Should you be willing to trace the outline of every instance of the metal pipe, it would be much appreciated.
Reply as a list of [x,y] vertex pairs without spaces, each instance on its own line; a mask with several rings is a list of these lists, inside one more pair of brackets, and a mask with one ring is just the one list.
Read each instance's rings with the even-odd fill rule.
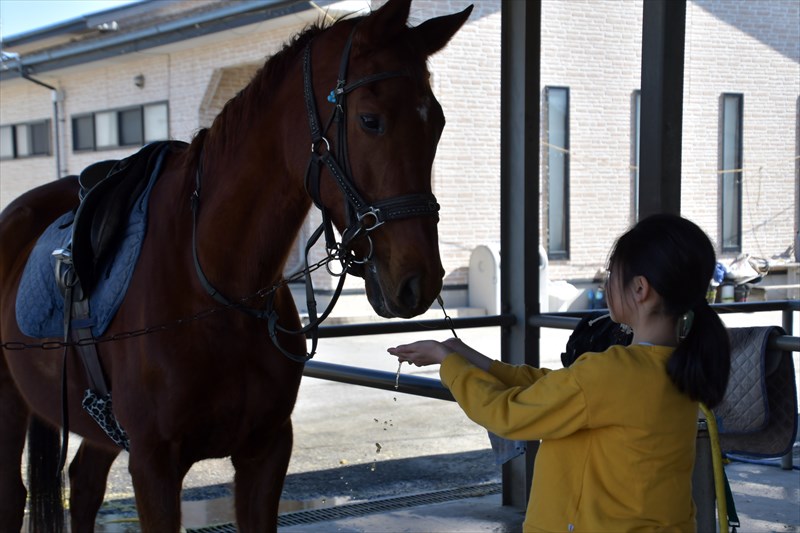
[[580,318],[565,316],[560,316],[545,314],[540,315],[531,315],[528,320],[530,325],[542,328],[567,329],[574,329],[580,321]]
[[51,90],[53,105],[54,134],[56,173],[56,180],[60,179],[61,175],[60,135],[58,101],[59,103],[59,92],[57,88],[32,77],[25,71],[25,68],[20,62],[19,67],[21,77],[36,84]]
[[775,301],[753,302],[741,302],[730,304],[712,304],[711,306],[718,314],[737,313],[744,313],[770,311],[780,311],[784,312],[791,311],[800,311],[800,300],[773,300]]
[[[326,326],[319,326],[319,338],[326,338],[394,333],[417,332],[423,330],[447,330],[451,328],[450,322],[445,319],[433,319],[429,320],[415,320],[338,325]],[[513,315],[498,315],[456,318],[451,319],[453,328],[468,328],[502,326],[514,325],[515,319]]]
[[397,376],[395,373],[316,361],[308,361],[305,366],[303,374],[307,377],[323,379],[408,394],[450,401],[455,401],[452,395],[447,388],[443,386],[439,380],[406,374],[400,374],[399,379],[399,387],[395,389]]
[[[791,310],[786,309],[782,311],[782,326],[787,335],[788,336],[793,335],[793,314]],[[781,468],[785,470],[793,470],[793,451],[789,449],[788,453],[781,457]],[[792,339],[798,339],[794,348],[782,348],[786,350],[800,351],[800,337],[786,337]],[[775,341],[781,341],[784,337],[775,340]],[[794,372],[798,372],[796,368]]]
[[640,218],[657,213],[680,213],[682,134],[686,0],[646,0],[643,5],[641,70],[640,161],[638,200]]
[[[542,7],[540,1],[501,0],[500,87],[500,311],[517,317],[515,325],[501,330],[501,360],[508,363],[540,366],[540,330],[528,324],[528,316],[540,313],[539,288],[539,229],[540,84]],[[532,481],[533,465],[538,447],[538,440],[527,443],[526,453],[505,463],[502,468],[503,490],[502,503],[522,509],[526,507]]]
[[[529,318],[529,323],[534,326],[558,329],[574,329],[581,319],[568,316],[542,315],[534,315]],[[800,337],[788,335],[784,335],[771,338],[768,345],[769,349],[778,349],[784,351],[791,351],[800,352]],[[783,326],[787,333],[791,333],[792,327],[792,319],[791,310],[783,310]],[[723,312],[731,313],[738,311],[726,308]]]
[[776,337],[768,342],[768,348],[775,349],[786,351],[800,352],[800,337],[785,335]]

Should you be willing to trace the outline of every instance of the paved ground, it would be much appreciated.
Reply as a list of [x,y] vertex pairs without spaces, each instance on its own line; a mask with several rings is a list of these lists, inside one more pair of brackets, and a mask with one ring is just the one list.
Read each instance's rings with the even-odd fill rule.
[[[500,482],[500,469],[496,466],[485,431],[471,423],[454,403],[405,395],[401,391],[383,391],[308,378],[302,384],[294,417],[295,447],[284,492],[283,512],[393,498],[471,486],[491,486]],[[398,509],[375,514],[280,528],[284,531],[519,531],[520,511],[500,506],[499,494],[493,494]],[[742,522],[741,532],[800,531],[800,470],[786,471],[773,466],[734,464],[727,467]],[[184,526],[191,528],[231,521],[230,482],[233,473],[227,460],[212,460],[196,464],[185,480]],[[421,338],[419,334],[390,335],[321,340],[317,360],[394,372],[398,365],[385,351],[388,346]],[[101,532],[137,532],[126,454],[122,454],[111,471],[105,507],[97,525]],[[484,353],[499,355],[499,333],[496,328],[464,330],[458,335]],[[560,367],[559,355],[570,332],[546,329],[542,337],[543,366]],[[781,320],[777,312],[738,317],[728,325],[776,324]],[[436,370],[403,367],[403,372],[436,378]],[[440,339],[450,336],[445,332],[431,332],[429,337]],[[800,463],[796,452],[794,464]]]

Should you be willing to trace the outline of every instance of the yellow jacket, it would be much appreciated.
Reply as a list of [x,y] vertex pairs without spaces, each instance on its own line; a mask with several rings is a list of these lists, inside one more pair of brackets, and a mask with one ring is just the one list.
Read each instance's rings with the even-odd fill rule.
[[493,361],[488,373],[474,366],[458,354],[449,354],[440,368],[441,378],[465,412],[472,420],[498,435],[513,440],[542,440],[535,462],[533,485],[523,528],[525,532],[544,531],[585,532],[660,531],[695,532],[695,510],[691,493],[691,480],[694,461],[698,405],[674,386],[666,372],[666,362],[674,349],[669,347],[634,345],[629,347],[615,346],[602,353],[586,353],[568,368],[554,371]]

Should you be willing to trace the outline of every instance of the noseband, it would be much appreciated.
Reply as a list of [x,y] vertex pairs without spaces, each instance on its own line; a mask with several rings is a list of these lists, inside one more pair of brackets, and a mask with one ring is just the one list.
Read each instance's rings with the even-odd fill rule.
[[[278,325],[278,314],[274,307],[274,290],[269,291],[264,311],[235,304],[213,287],[200,266],[196,243],[196,222],[202,169],[198,166],[195,191],[192,198],[193,224],[193,251],[195,267],[201,284],[215,300],[260,319],[266,319],[270,337],[274,345],[288,358],[299,363],[305,363],[315,355],[318,338],[318,328],[331,312],[341,293],[346,275],[354,264],[363,264],[372,260],[373,246],[370,233],[388,221],[418,216],[438,216],[439,206],[433,194],[423,193],[403,195],[367,203],[354,184],[347,150],[346,95],[356,89],[368,84],[395,77],[410,76],[406,71],[391,71],[370,75],[348,84],[346,76],[356,25],[349,35],[342,54],[336,87],[330,93],[326,99],[335,106],[325,127],[321,129],[312,79],[311,56],[311,41],[304,49],[303,67],[304,97],[311,134],[311,154],[305,176],[305,188],[316,206],[321,212],[322,222],[309,238],[305,247],[305,263],[303,269],[306,289],[309,324],[298,330],[290,330]],[[318,317],[308,257],[311,249],[324,232],[329,273],[340,278],[331,300],[322,314]],[[346,227],[342,234],[341,242],[337,242],[328,210],[322,202],[320,183],[323,164],[328,170],[343,195]],[[291,335],[311,335],[312,344],[311,351],[302,355],[293,354],[282,347],[276,337],[279,332]],[[363,237],[368,241],[367,254],[360,258],[353,255],[352,244]],[[335,121],[337,125],[336,157],[330,150],[331,145],[325,135]],[[337,259],[341,265],[341,271],[337,273],[331,271],[329,263]]]

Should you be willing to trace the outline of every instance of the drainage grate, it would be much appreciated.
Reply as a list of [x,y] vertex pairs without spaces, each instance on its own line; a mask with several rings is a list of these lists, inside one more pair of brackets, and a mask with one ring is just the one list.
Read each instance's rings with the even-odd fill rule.
[[[500,493],[502,486],[498,483],[492,483],[475,486],[458,488],[407,496],[395,497],[349,504],[325,508],[291,512],[278,515],[278,527],[285,527],[339,519],[358,517],[370,514],[387,512],[415,506],[447,502],[460,499],[486,496]],[[223,524],[193,529],[188,529],[192,533],[236,533],[236,524]]]
[[236,525],[232,523],[218,525],[206,526],[199,528],[186,528],[187,533],[237,533],[238,531]]

